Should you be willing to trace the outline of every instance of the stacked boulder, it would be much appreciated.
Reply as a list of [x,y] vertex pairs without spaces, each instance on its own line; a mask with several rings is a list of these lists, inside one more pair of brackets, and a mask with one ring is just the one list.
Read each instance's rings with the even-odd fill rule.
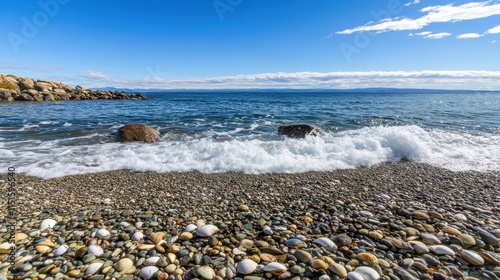
[[42,80],[34,80],[30,78],[22,77],[18,77],[14,75],[7,75],[5,76],[0,74],[0,101],[52,101],[75,100],[115,99],[146,99],[142,94],[128,94],[124,92],[85,89],[80,86],[73,88],[62,83]]

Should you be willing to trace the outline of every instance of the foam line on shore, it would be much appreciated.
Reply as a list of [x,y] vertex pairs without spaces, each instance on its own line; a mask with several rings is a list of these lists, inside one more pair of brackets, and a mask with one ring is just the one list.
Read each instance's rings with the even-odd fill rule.
[[[85,136],[34,143],[18,149],[11,143],[0,148],[0,154],[7,160],[0,165],[14,165],[23,173],[44,178],[57,177],[67,175],[125,169],[136,171],[153,171],[157,172],[180,171],[200,171],[206,173],[214,173],[232,171],[254,174],[265,173],[292,173],[312,171],[320,171],[371,166],[379,163],[399,161],[403,159],[426,163],[455,171],[472,170],[479,171],[500,170],[500,136],[491,134],[477,135],[437,130],[425,130],[417,126],[384,127],[380,126],[334,133],[321,138],[311,137],[304,139],[263,139],[256,137],[233,137],[222,141],[209,137],[174,140],[169,137],[155,144],[131,143],[126,144],[109,142],[84,145],[66,145],[70,139],[75,141]],[[94,132],[91,137],[97,136]]]

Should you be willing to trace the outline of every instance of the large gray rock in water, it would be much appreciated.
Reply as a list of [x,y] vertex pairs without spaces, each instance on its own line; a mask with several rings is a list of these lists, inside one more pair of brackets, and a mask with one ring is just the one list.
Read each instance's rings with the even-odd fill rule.
[[303,124],[298,124],[294,125],[280,126],[278,129],[278,134],[293,138],[304,138],[308,135],[315,136],[323,136],[326,134],[322,129],[318,127],[313,125]]
[[118,129],[117,140],[121,142],[130,142],[135,141],[146,142],[150,143],[151,142],[157,142],[160,138],[160,134],[158,130],[142,124],[128,124]]

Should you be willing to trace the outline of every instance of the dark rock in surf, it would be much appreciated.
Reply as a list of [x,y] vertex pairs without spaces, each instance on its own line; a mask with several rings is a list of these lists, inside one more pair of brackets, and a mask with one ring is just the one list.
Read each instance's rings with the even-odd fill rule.
[[160,132],[157,130],[148,126],[141,124],[127,124],[119,129],[116,137],[117,141],[124,142],[131,142],[136,141],[149,143],[154,142],[158,142],[160,138]]
[[323,136],[326,134],[322,129],[318,127],[313,125],[303,124],[299,124],[295,125],[291,125],[281,126],[278,129],[278,134],[286,136],[292,138],[304,138],[308,135],[315,136]]

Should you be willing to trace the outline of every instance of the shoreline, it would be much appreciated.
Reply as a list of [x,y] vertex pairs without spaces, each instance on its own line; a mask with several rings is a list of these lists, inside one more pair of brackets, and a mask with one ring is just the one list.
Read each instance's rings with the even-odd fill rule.
[[[283,173],[252,175],[232,172],[224,173],[177,172],[161,173],[120,170],[44,179],[16,174],[16,179],[21,186],[17,194],[19,223],[16,231],[27,235],[18,241],[17,250],[27,250],[29,255],[39,255],[43,262],[26,261],[17,265],[13,275],[49,278],[65,277],[70,279],[84,277],[90,263],[103,263],[92,279],[132,279],[142,275],[145,260],[156,256],[165,262],[151,264],[158,270],[151,279],[190,279],[204,273],[203,267],[214,270],[214,279],[230,279],[228,273],[235,277],[245,277],[235,267],[247,257],[261,265],[248,275],[265,278],[278,277],[285,279],[342,279],[344,272],[357,271],[357,267],[367,266],[388,277],[397,276],[401,279],[406,272],[422,279],[436,273],[449,276],[468,275],[474,279],[483,279],[489,273],[500,274],[500,269],[482,258],[482,265],[472,265],[461,250],[499,254],[500,245],[496,243],[500,237],[500,172],[455,172],[416,162],[394,162],[363,168],[287,174]],[[220,229],[210,237],[196,237],[196,231],[182,233],[188,224],[212,224]],[[34,242],[44,235],[54,244],[45,255],[37,252]],[[269,263],[267,252],[287,269],[279,272],[261,271]],[[133,259],[134,272],[127,273],[118,271],[117,262],[125,258]],[[78,253],[81,248],[87,250],[94,242],[104,250],[103,255],[85,257],[89,252]],[[37,231],[39,225],[46,217],[58,221],[53,230]],[[335,241],[335,250],[327,250],[317,242],[322,237]],[[69,246],[68,253],[56,258],[53,253],[61,244]],[[106,229],[111,235],[102,239],[93,237],[98,229]],[[437,242],[455,252],[446,254],[436,249]],[[145,235],[139,242],[129,240],[136,231]],[[0,244],[8,241],[8,233],[0,229]],[[161,240],[152,239],[153,233],[164,232]],[[338,236],[349,236],[350,242],[342,244]],[[8,221],[7,212],[1,211],[0,220]],[[2,193],[7,189],[7,183],[3,181],[0,185]],[[274,233],[268,235],[262,231],[269,226]],[[413,264],[406,267],[401,263],[403,259]],[[7,208],[6,200],[2,200],[0,207]],[[77,238],[73,235],[78,231],[84,236]],[[399,246],[400,240],[409,247]],[[49,259],[56,265],[45,264]],[[144,246],[142,250],[130,246]],[[127,222],[127,227],[117,225]],[[378,260],[372,263],[372,256]]]

